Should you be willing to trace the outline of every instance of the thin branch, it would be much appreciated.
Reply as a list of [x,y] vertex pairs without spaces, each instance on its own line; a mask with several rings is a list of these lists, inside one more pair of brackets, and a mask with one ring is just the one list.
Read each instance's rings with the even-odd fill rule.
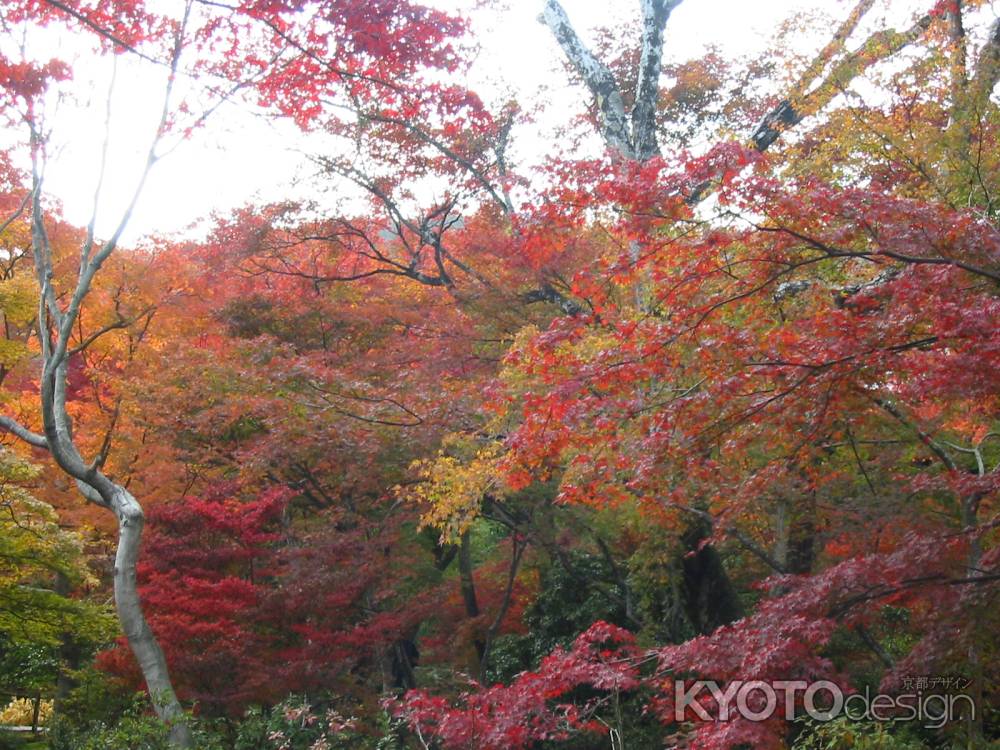
[[128,319],[121,317],[116,321],[108,324],[93,332],[81,340],[81,342],[67,351],[67,357],[84,351],[100,338],[111,331],[126,329],[137,323],[144,318],[152,316],[156,311],[156,306],[150,306],[141,312],[133,317]]
[[137,49],[95,22],[84,14],[59,0],[42,0],[47,4],[63,12],[79,21],[105,39],[121,49],[129,52],[149,62],[156,64],[161,64],[161,62]]
[[520,560],[527,546],[515,533],[512,537],[512,551],[506,586],[502,600],[496,616],[489,627],[484,639],[482,657],[480,663],[480,681],[484,680],[492,645],[512,602],[512,595]]
[[27,192],[18,207],[0,226],[0,234],[2,234],[17,220],[22,216],[32,200],[32,192]]
[[916,433],[918,437],[944,465],[950,472],[957,472],[958,468],[954,461],[944,448],[919,426],[908,418],[892,401],[882,398],[875,398],[874,403],[880,407],[902,424]]

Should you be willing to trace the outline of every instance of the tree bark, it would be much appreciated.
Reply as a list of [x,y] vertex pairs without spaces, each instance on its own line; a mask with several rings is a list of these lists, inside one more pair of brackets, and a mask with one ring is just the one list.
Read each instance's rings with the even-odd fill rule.
[[622,95],[612,72],[606,65],[595,57],[579,38],[568,17],[558,0],[548,0],[539,20],[548,26],[570,63],[581,77],[595,99],[598,111],[599,125],[602,137],[608,147],[627,159],[637,159]]
[[119,535],[114,568],[114,592],[116,608],[123,631],[143,674],[156,714],[169,728],[171,743],[180,748],[193,748],[193,738],[185,720],[184,712],[171,683],[165,657],[143,613],[137,586],[136,568],[144,523],[144,513],[139,503],[125,488],[116,485],[117,491],[112,509],[119,521]]
[[[461,537],[458,555],[460,586],[461,593],[467,617],[471,620],[479,618],[481,614],[476,593],[471,556],[471,544],[469,531],[465,531]],[[473,640],[477,656],[477,665],[482,663],[485,653],[486,645],[483,639],[477,635]]]
[[479,673],[480,682],[485,684],[491,648],[512,602],[514,586],[521,558],[526,546],[525,542],[520,542],[517,537],[513,536],[511,541],[512,545],[512,554],[505,591],[500,606],[494,619],[487,631],[484,639],[482,652],[480,656]]
[[642,162],[647,161],[660,153],[656,128],[656,111],[660,93],[659,82],[663,56],[665,27],[673,10],[681,4],[682,0],[641,0],[642,25],[641,48],[635,101],[630,111],[626,112],[623,95],[611,69],[591,52],[579,37],[558,0],[547,0],[539,20],[548,26],[570,63],[580,76],[594,98],[598,112],[599,129],[607,147],[625,159]]
[[743,616],[742,606],[718,552],[712,544],[702,544],[711,532],[709,524],[700,518],[690,519],[689,525],[681,537],[683,548],[681,563],[683,582],[681,589],[684,609],[690,623],[699,634],[710,634],[720,627],[732,623]]
[[[71,675],[72,671],[79,669],[82,654],[80,645],[73,636],[72,632],[64,632],[61,636],[59,650],[59,667],[57,675],[54,699],[54,711],[57,716],[61,711],[65,700],[77,684]],[[59,595],[66,597],[71,593],[71,587],[68,577],[62,573],[56,573],[54,588]]]

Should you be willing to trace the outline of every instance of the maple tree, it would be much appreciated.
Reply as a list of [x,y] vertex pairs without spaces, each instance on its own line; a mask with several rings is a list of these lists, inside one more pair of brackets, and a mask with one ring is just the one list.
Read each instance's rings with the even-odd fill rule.
[[[860,170],[816,168],[824,136],[807,133],[774,156],[781,134],[818,111],[865,69],[928,34],[929,46],[962,44],[962,7],[940,4],[905,33],[879,31],[853,53],[844,44],[872,4],[860,3],[788,97],[766,115],[745,146],[724,144],[702,157],[661,158],[644,129],[642,102],[635,98],[630,113],[613,73],[582,45],[557,3],[548,3],[546,20],[598,103],[593,114],[611,158],[556,166],[564,220],[583,228],[604,207],[607,233],[619,238],[608,255],[575,276],[573,290],[589,313],[556,320],[546,331],[526,331],[507,358],[506,403],[499,409],[509,453],[495,464],[493,482],[516,489],[533,480],[558,477],[561,503],[632,508],[689,541],[678,595],[690,629],[666,629],[672,639],[705,634],[660,654],[669,670],[717,677],[774,678],[809,666],[803,655],[822,651],[835,627],[858,623],[827,602],[807,616],[799,613],[797,596],[785,593],[743,619],[725,571],[706,551],[729,538],[773,572],[812,576],[800,596],[821,595],[826,577],[850,571],[852,560],[818,574],[826,559],[817,528],[868,517],[883,536],[908,513],[906,504],[946,485],[953,502],[949,524],[926,523],[945,539],[962,529],[964,557],[951,558],[950,572],[928,575],[928,598],[939,603],[963,586],[990,588],[993,579],[981,567],[991,474],[981,441],[991,430],[992,322],[994,266],[988,166],[976,154],[990,152],[992,106],[986,98],[994,83],[992,28],[972,74],[954,71],[951,115],[930,119],[929,141],[948,143],[941,130],[963,130],[962,148],[933,169],[909,163],[872,175],[870,151],[853,151]],[[852,571],[869,577],[852,583],[862,601],[900,594],[899,565],[920,582],[921,561],[914,547],[890,533],[875,544],[886,546],[886,561],[867,559]],[[704,724],[695,735],[699,747],[782,746],[784,728],[736,721]],[[875,470],[897,473],[906,453],[869,447],[896,443],[923,447],[932,457],[925,470],[902,476],[910,495],[888,491]],[[412,720],[442,726],[460,716],[415,696],[406,703]],[[985,631],[965,624],[965,658],[978,675]],[[558,681],[543,670],[524,682],[540,697],[559,694]],[[819,510],[858,491],[870,493],[877,505]],[[716,190],[720,224],[701,218],[693,207]],[[869,126],[891,151],[896,122],[874,120]],[[958,289],[985,295],[971,307],[947,299]],[[969,400],[951,388],[961,380],[983,384]],[[480,715],[476,725],[484,738],[502,720]],[[865,643],[889,666],[892,660],[861,626]],[[940,645],[916,648],[925,659],[946,659]],[[962,428],[945,417],[944,400],[959,409]],[[871,537],[864,534],[839,555],[861,552]],[[831,141],[852,150],[854,127]],[[927,183],[918,200],[909,189],[908,179]],[[441,727],[439,736],[456,747],[465,743]],[[712,653],[735,657],[734,665],[715,664]],[[647,34],[643,55],[654,49],[659,37]],[[965,163],[964,185],[956,180],[955,162]],[[515,739],[526,745],[545,737],[544,732]],[[808,676],[833,674],[829,661]],[[763,648],[778,661],[758,665]],[[970,191],[968,173],[984,181]],[[856,122],[869,114],[851,106]],[[951,35],[935,35],[950,20]],[[976,458],[971,472],[960,456]]]
[[[165,658],[143,615],[134,577],[144,513],[133,493],[103,471],[109,446],[108,439],[92,461],[86,460],[74,438],[67,398],[70,361],[108,332],[133,326],[139,321],[122,318],[90,333],[80,332],[81,310],[90,295],[95,277],[117,247],[152,166],[160,157],[161,143],[169,131],[184,133],[201,124],[215,106],[251,84],[263,102],[285,112],[294,109],[300,120],[309,119],[319,97],[346,86],[353,98],[377,95],[387,107],[390,92],[404,90],[392,82],[424,66],[449,68],[453,56],[444,40],[461,29],[445,17],[406,3],[386,3],[377,21],[380,29],[397,17],[425,28],[429,45],[398,44],[365,30],[365,19],[373,16],[332,4],[301,41],[290,34],[286,15],[302,14],[302,8],[248,4],[205,16],[189,1],[178,17],[162,16],[137,4],[125,3],[96,8],[74,3],[15,4],[7,9],[5,23],[27,27],[68,24],[71,29],[94,33],[95,43],[106,51],[131,54],[167,68],[162,110],[134,196],[109,239],[100,243],[94,235],[105,164],[97,181],[94,215],[79,249],[80,263],[75,279],[68,274],[57,276],[42,195],[44,164],[46,159],[43,100],[50,85],[70,77],[70,70],[62,61],[35,62],[21,46],[22,60],[2,56],[5,115],[27,129],[31,168],[30,191],[4,225],[5,230],[24,215],[30,217],[30,241],[40,299],[36,324],[43,365],[39,386],[43,433],[37,433],[6,416],[2,426],[32,446],[46,449],[89,501],[113,512],[119,519],[119,542],[115,568],[115,598],[122,626],[139,663],[158,714],[170,725],[173,743],[189,747],[193,741],[169,677]],[[192,73],[230,76],[223,89],[209,87],[214,103],[203,113],[191,117],[188,106],[177,106],[172,96],[183,53],[197,55],[188,67]],[[237,46],[228,57],[211,54],[213,46],[228,40]],[[63,277],[70,290],[68,300],[61,303]],[[240,71],[230,67],[237,54],[242,58]],[[284,59],[289,48],[295,50],[293,65]],[[305,73],[309,75],[309,86],[297,85]],[[307,101],[289,96],[290,92],[301,92]],[[334,57],[326,57],[333,41]],[[328,32],[330,22],[340,34]]]

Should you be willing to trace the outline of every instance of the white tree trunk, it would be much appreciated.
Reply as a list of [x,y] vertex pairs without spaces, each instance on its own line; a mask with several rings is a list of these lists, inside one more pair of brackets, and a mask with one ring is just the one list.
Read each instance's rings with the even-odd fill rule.
[[155,710],[159,718],[169,727],[171,744],[179,748],[193,748],[193,738],[187,725],[182,707],[173,689],[164,655],[143,613],[138,592],[136,570],[144,521],[144,513],[138,501],[123,487],[115,485],[116,489],[112,509],[119,521],[119,534],[114,571],[114,591],[115,603],[122,629],[144,677]]

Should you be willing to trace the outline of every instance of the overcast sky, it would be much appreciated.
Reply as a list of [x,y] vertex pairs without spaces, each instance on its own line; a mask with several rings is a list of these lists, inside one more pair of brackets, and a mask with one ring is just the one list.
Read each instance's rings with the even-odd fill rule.
[[[145,234],[197,235],[191,225],[215,211],[224,212],[251,201],[283,199],[309,190],[290,186],[295,175],[304,173],[303,140],[290,124],[268,122],[245,107],[233,106],[220,113],[206,130],[182,145],[156,167],[125,239],[132,241]],[[510,0],[509,7],[499,13],[479,11],[473,15],[475,33],[483,49],[469,77],[473,89],[496,92],[499,81],[523,101],[542,100],[547,113],[535,127],[537,132],[523,134],[522,153],[531,152],[558,123],[565,122],[586,94],[570,84],[560,65],[560,53],[546,28],[536,21],[543,0]],[[760,3],[743,0],[686,0],[673,14],[667,28],[667,56],[675,60],[698,56],[711,44],[734,56],[762,49],[780,21],[799,10],[820,9],[839,19],[848,11],[843,0],[769,0]],[[48,189],[63,202],[67,220],[84,225],[89,218],[93,180],[104,127],[103,101],[106,95],[110,62],[81,66],[80,104],[63,106],[55,119],[55,142],[62,147],[49,170]],[[106,233],[129,193],[156,115],[160,86],[154,75],[143,66],[119,63],[113,104],[111,169],[102,206],[100,226]],[[562,0],[567,11],[584,39],[598,26],[612,24],[637,10],[637,0]],[[449,8],[473,5],[471,0],[437,0],[437,4]],[[87,77],[95,82],[96,90],[87,93]]]

